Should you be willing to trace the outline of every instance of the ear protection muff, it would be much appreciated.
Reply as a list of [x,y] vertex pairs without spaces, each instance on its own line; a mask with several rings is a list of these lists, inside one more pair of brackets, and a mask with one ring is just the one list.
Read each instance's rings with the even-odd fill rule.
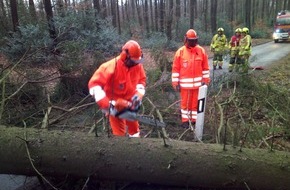
[[123,61],[124,61],[130,57],[128,50],[129,49],[126,49],[122,50],[122,51],[120,55],[120,59]]

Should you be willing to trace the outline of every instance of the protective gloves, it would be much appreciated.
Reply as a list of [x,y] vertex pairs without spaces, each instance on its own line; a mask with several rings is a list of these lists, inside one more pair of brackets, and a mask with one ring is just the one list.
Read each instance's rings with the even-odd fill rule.
[[140,109],[142,102],[143,95],[137,92],[131,99],[132,103],[132,107],[131,105],[130,110],[134,111],[138,111]]
[[102,99],[97,102],[98,106],[102,109],[108,109],[110,105],[109,104],[109,99],[106,97]]
[[132,105],[133,105],[132,102],[126,100],[121,98],[119,98],[115,103],[114,109],[115,108],[117,112],[120,112],[126,109],[131,109]]

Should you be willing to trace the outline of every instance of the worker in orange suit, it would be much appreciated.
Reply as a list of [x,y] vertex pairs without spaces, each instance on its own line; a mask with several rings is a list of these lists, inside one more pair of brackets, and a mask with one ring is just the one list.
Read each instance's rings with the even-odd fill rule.
[[131,137],[140,137],[139,121],[133,121],[119,118],[116,114],[112,112],[112,104],[114,104],[114,109],[120,112],[128,109],[132,111],[136,111],[140,108],[142,99],[145,93],[146,77],[142,62],[143,62],[143,57],[140,45],[135,40],[128,40],[122,48],[120,55],[104,63],[95,71],[88,84],[89,92],[94,98],[99,107],[108,115],[113,135],[120,136],[124,136],[127,134]]
[[175,90],[180,92],[181,100],[180,109],[181,107],[181,113],[182,127],[187,128],[192,124],[194,125],[196,121],[197,117],[198,95],[199,88],[203,85],[208,85],[210,81],[210,75],[208,61],[208,57],[205,51],[202,47],[198,45],[198,37],[196,31],[190,28],[186,33],[184,39],[184,46],[178,49],[174,57],[172,69],[172,85]]

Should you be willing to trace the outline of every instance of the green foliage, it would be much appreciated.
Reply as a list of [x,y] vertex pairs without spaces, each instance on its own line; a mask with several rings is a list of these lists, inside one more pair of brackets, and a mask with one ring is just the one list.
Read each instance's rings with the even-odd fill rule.
[[148,84],[147,85],[153,84],[159,80],[162,73],[162,71],[158,69],[153,69],[146,71],[147,81]]
[[123,43],[121,38],[118,34],[115,28],[113,28],[110,24],[109,20],[103,20],[97,17],[96,16],[93,11],[87,11],[81,12],[83,11],[77,12],[71,11],[67,12],[65,17],[61,16],[55,17],[55,25],[58,31],[58,38],[59,46],[63,47],[61,42],[73,41],[83,47],[88,51],[99,51],[104,53],[104,55],[111,55],[119,51],[120,49],[119,45]]
[[[61,96],[67,95],[68,97],[78,92],[87,93],[87,84],[88,78],[92,73],[105,58],[119,52],[123,43],[121,36],[117,33],[116,29],[112,27],[109,20],[103,20],[97,17],[93,11],[69,11],[64,14],[58,15],[54,17],[54,24],[56,31],[56,39],[51,39],[46,25],[35,25],[29,24],[20,26],[18,31],[14,33],[9,37],[5,38],[7,45],[2,48],[2,52],[12,61],[19,61],[25,54],[25,58],[21,63],[38,64],[47,64],[52,63],[58,66],[58,70],[62,76],[60,87],[65,88],[56,90],[59,94]],[[84,81],[81,83],[74,81]]]
[[35,83],[27,83],[26,85],[9,83],[7,81],[6,85],[1,85],[0,91],[3,92],[4,89],[5,94],[4,98],[0,101],[5,101],[5,105],[2,117],[0,123],[8,125],[22,126],[22,121],[25,121],[27,125],[34,125],[40,121],[40,117],[42,116],[42,111],[46,106],[45,97],[46,99],[44,87],[39,84]]
[[198,34],[199,38],[198,41],[199,45],[209,45],[211,42],[212,37],[211,33],[207,32],[200,32],[202,33]]
[[168,41],[167,36],[166,38],[165,34],[159,33],[153,33],[155,34],[151,34],[151,36],[145,40],[144,45],[146,48],[150,48],[150,53],[154,60],[157,65],[158,69],[162,70],[160,71],[168,70],[166,71],[171,70],[171,62],[167,55],[166,56],[166,51],[170,50],[171,49],[175,50],[178,48],[177,44],[171,41]]
[[142,43],[143,48],[158,49],[165,49],[166,47],[166,43],[167,45],[168,40],[165,34],[164,33],[156,32],[157,33],[153,33],[145,39],[143,45]]
[[252,37],[255,38],[270,38],[270,37],[272,30],[267,27],[265,22],[262,20],[257,20],[255,23],[254,27],[253,25],[253,30],[250,32]]
[[36,25],[28,24],[29,25],[21,26],[18,29],[18,30],[9,37],[5,37],[5,39],[6,45],[0,49],[10,60],[16,61],[19,60],[22,56],[26,54],[28,59],[26,59],[27,63],[33,60],[33,62],[44,62],[48,59],[47,54],[47,48],[50,47],[52,42],[47,34],[47,31],[44,31],[40,25]]
[[[67,55],[68,51],[72,55],[79,54],[77,55],[83,54],[83,51],[97,51],[102,52],[105,56],[109,56],[119,51],[120,47],[119,46],[122,42],[121,38],[113,27],[109,23],[107,20],[102,20],[96,17],[94,13],[89,11],[85,12],[80,11],[76,12],[70,11],[64,16],[54,16],[54,22],[57,33],[56,43],[56,47],[54,47],[53,41],[49,36],[47,29],[43,26],[36,24],[37,25],[29,24],[19,26],[19,30],[10,36],[5,38],[7,44],[1,50],[9,59],[18,60],[25,54],[29,57],[29,62],[34,63],[46,63],[50,58],[52,48],[56,49],[61,53]],[[71,63],[71,59],[65,62]]]
[[227,38],[231,37],[234,33],[230,22],[227,21],[226,17],[222,16],[224,17],[219,17],[219,19],[217,21],[217,28],[216,30],[221,27],[224,29],[224,34],[225,34]]
[[76,69],[80,69],[81,64],[84,57],[82,53],[85,49],[85,45],[84,43],[80,43],[77,41],[64,41],[62,44],[62,57],[60,57],[60,65],[61,63],[60,72],[63,73],[68,73],[74,71],[76,71]]

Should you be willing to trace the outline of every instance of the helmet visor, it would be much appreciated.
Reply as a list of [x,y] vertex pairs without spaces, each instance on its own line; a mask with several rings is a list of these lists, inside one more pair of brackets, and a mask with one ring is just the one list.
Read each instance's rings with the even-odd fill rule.
[[198,39],[196,38],[194,39],[187,39],[187,46],[190,47],[195,47],[197,45]]
[[143,54],[139,57],[132,57],[128,58],[131,60],[129,61],[136,64],[140,63],[144,63],[142,62],[144,61]]

